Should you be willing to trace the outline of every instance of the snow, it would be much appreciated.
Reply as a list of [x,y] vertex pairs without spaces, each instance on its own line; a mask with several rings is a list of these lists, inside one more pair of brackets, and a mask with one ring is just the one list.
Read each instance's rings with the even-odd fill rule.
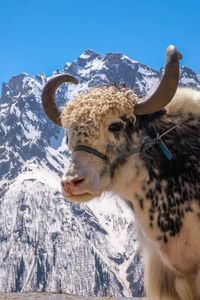
[[10,128],[10,126],[5,126],[2,122],[1,125],[3,131],[5,135],[9,132]]
[[34,82],[34,79],[30,76],[28,74],[24,73],[25,76],[22,81],[23,83],[23,87],[24,89],[27,83],[29,85]]
[[181,82],[182,84],[188,86],[186,85],[191,84],[196,85],[196,80],[194,78],[190,78],[184,77],[181,79]]
[[104,62],[100,59],[97,58],[92,61],[94,62],[88,62],[85,67],[86,68],[90,68],[91,71],[95,70],[99,70],[103,68],[104,66]]
[[[109,256],[114,258],[122,255],[127,250],[120,245],[123,239],[118,241],[116,238],[123,234],[125,240],[131,238],[125,233],[128,222],[127,218],[128,214],[125,216],[123,212],[126,205],[118,202],[115,196],[108,194],[87,204],[82,205],[83,215],[78,213],[77,216],[73,214],[68,203],[59,196],[57,200],[53,200],[52,196],[60,192],[60,177],[46,165],[46,161],[41,161],[39,165],[36,161],[27,161],[24,165],[22,172],[9,184],[10,187],[2,200],[2,207],[6,214],[1,217],[1,224],[5,224],[6,228],[6,232],[10,235],[9,242],[11,246],[9,250],[9,263],[22,256],[27,270],[23,285],[22,291],[29,291],[36,269],[38,258],[33,251],[34,249],[26,241],[27,232],[33,244],[35,238],[40,240],[40,244],[45,244],[45,253],[47,253],[48,260],[55,255],[49,237],[59,234],[59,238],[56,240],[59,246],[56,247],[57,258],[56,263],[56,269],[52,271],[52,278],[60,278],[63,282],[62,288],[69,293],[77,293],[82,285],[84,286],[85,292],[90,293],[91,283],[92,278],[95,278],[95,270],[94,259],[90,252],[93,251],[103,263],[104,272],[109,272],[110,267],[118,276],[118,279],[124,287],[124,293],[129,296],[128,285],[126,277],[126,267],[118,266],[114,261],[110,260]],[[47,159],[55,168],[60,169],[57,160],[55,160],[56,150],[48,146],[47,151]],[[0,272],[3,277],[0,281],[0,289],[2,290],[5,284],[4,278],[10,278],[4,270],[4,264],[0,264]],[[21,223],[21,219],[25,227],[22,232],[22,238],[18,239],[18,227]],[[94,225],[97,224],[108,233],[104,236]],[[2,254],[6,252],[6,244],[0,244]],[[90,239],[84,239],[86,232],[91,234]],[[65,271],[63,263],[66,259],[67,263],[67,268]],[[126,260],[123,265],[129,266],[130,260]],[[53,284],[49,288],[52,292],[56,289]],[[21,242],[25,243],[23,248],[17,243]],[[64,160],[64,157],[56,155],[58,159]],[[82,272],[86,272],[84,279],[81,276]],[[18,209],[23,206],[23,212]],[[68,160],[65,157],[65,166]],[[45,236],[39,237],[44,232]],[[5,254],[1,257],[5,260]],[[109,209],[113,213],[108,213]],[[85,213],[87,217],[83,219]],[[70,256],[73,261],[71,264]],[[109,205],[105,204],[110,201]]]
[[60,153],[64,153],[62,152],[67,151],[69,153],[67,144],[66,143],[66,135],[64,132],[64,135],[60,145],[57,149]]
[[128,57],[129,56],[123,55],[122,56],[122,60],[129,61],[133,64],[135,64],[139,62],[134,60],[133,60]]
[[[20,118],[21,114],[21,112],[18,107],[15,106],[14,109],[14,111],[13,111],[18,118]],[[12,113],[12,110],[11,111]]]
[[12,189],[13,188],[16,192],[19,188],[20,191],[22,185],[24,185],[24,182],[31,180],[37,180],[37,181],[46,185],[56,190],[60,190],[60,179],[58,175],[55,172],[51,171],[43,164],[41,166],[32,162],[29,162],[24,165],[24,169],[25,171],[21,173],[13,183]]
[[50,146],[55,149],[58,149],[59,147],[59,151],[62,144],[63,144],[63,140],[64,140],[66,144],[66,138],[65,134],[64,129],[61,129],[58,136],[54,137],[53,135],[50,139]]
[[107,69],[107,68],[104,63],[102,59],[96,58],[94,60],[87,63],[84,69],[79,70],[78,73],[79,75],[83,76],[87,76],[90,72],[94,71],[98,71],[102,69]]
[[80,55],[81,60],[82,59],[87,59],[91,57],[89,56],[91,55],[87,54],[84,53]]
[[[100,198],[92,200],[88,205],[93,212],[97,216],[99,223],[103,225],[109,236],[109,241],[113,248],[120,253],[125,251],[125,245],[127,238],[127,233],[126,231],[129,223],[134,221],[133,215],[131,211],[125,203],[117,196],[110,193],[104,193]],[[119,208],[121,211],[121,222],[123,229],[120,235],[115,229],[116,224],[115,223],[116,218],[119,218]],[[124,211],[127,214],[123,215]]]
[[159,79],[152,77],[151,77],[148,81],[146,85],[146,90],[147,92],[146,97],[148,97],[152,94],[154,93],[158,86],[160,82],[160,79]]
[[35,143],[40,137],[41,133],[31,124],[26,122],[26,125],[24,127],[24,134],[27,139],[32,141],[32,143]]
[[63,164],[65,163],[66,168],[67,167],[69,158],[63,155],[56,150],[51,147],[47,147],[46,150],[46,157],[48,161],[55,170],[60,170],[64,171],[61,166],[65,167],[64,166]]
[[66,62],[65,65],[66,67],[70,67],[72,63],[70,62]]
[[67,95],[66,93],[66,98],[71,100],[72,99],[74,98],[79,94],[83,92],[85,92],[89,90],[89,86],[88,88],[89,82],[85,82],[87,83],[78,84],[75,86],[71,86],[73,85],[68,86]]
[[93,80],[95,80],[95,79],[99,80],[99,79],[105,82],[108,82],[108,80],[105,74],[97,74],[93,76]]
[[[136,76],[136,80],[135,83],[141,94],[145,94],[146,96],[154,92],[160,81],[160,80],[157,76],[156,72],[142,65],[140,65],[138,69],[138,74],[140,74],[139,76]],[[141,73],[143,75],[143,79],[141,79]]]

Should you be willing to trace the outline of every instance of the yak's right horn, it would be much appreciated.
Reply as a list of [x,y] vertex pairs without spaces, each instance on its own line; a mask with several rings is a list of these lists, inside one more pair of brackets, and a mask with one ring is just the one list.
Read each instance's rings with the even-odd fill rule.
[[163,76],[161,81],[158,87],[152,96],[151,96],[146,100],[142,101],[135,105],[134,110],[134,114],[137,115],[141,115],[150,114],[159,111],[171,101],[177,89],[179,80],[179,61],[182,57],[182,56],[173,45],[172,45],[167,48],[166,55],[166,63]]
[[72,83],[74,84],[78,84],[78,80],[74,77],[70,75],[66,74],[59,74],[54,76],[49,79],[44,87],[42,94],[42,101],[44,110],[47,115],[53,122],[62,127],[60,116],[61,116],[61,113],[57,106],[55,102],[55,93],[58,87],[62,84],[66,82]]

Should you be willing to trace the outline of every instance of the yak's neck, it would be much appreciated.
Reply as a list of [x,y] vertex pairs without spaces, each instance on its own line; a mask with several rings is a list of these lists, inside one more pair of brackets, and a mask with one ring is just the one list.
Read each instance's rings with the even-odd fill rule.
[[[200,118],[191,118],[180,124],[184,117],[179,119],[165,115],[159,117],[149,123],[149,126],[140,126],[138,134],[144,137],[145,133],[148,139],[153,139],[156,134],[162,135],[164,132],[169,132],[162,137],[162,141],[172,156],[169,158],[163,151],[158,143],[151,146],[144,144],[140,152],[135,154],[128,159],[126,163],[122,162],[115,174],[113,182],[117,182],[115,184],[114,190],[120,190],[120,194],[128,199],[134,198],[136,194],[144,194],[144,198],[149,195],[149,189],[153,189],[150,194],[165,194],[166,201],[170,201],[172,195],[179,194],[183,199],[188,200],[192,197],[194,199],[200,199],[200,190],[199,192],[200,183]],[[191,192],[187,192],[188,189],[194,190]],[[174,127],[174,130],[168,131],[168,130]],[[153,128],[153,132],[150,132]],[[127,196],[127,190],[129,193]],[[173,127],[178,124],[178,126]]]
[[[160,182],[165,179],[168,182],[176,181],[181,179],[182,183],[187,182],[191,184],[195,184],[198,182],[200,175],[199,171],[200,163],[200,119],[194,118],[186,118],[183,123],[179,120],[171,119],[167,116],[164,116],[156,120],[147,126],[146,131],[153,131],[149,134],[161,136],[161,144],[157,143],[149,147],[144,147],[141,152],[140,156],[149,174],[150,181],[156,181]],[[165,152],[168,151],[168,154]]]
[[[129,183],[123,189],[124,197],[132,204],[136,214],[150,232],[155,228],[157,231],[155,239],[160,239],[166,243],[170,236],[174,236],[180,232],[185,214],[192,212],[194,206],[199,208],[199,218],[200,216],[200,125],[200,119],[191,119],[176,127],[163,137],[163,141],[173,156],[170,161],[157,144],[147,149],[144,148],[136,158],[132,157],[131,161],[127,164],[127,174],[126,178],[128,178],[128,172],[131,174]],[[180,122],[180,120],[171,119],[167,116],[163,116],[152,123],[156,132],[161,134]]]

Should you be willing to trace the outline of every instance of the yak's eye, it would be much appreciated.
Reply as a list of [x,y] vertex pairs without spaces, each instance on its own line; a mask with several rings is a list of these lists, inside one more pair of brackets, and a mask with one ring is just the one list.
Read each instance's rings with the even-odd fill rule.
[[116,123],[112,123],[109,127],[108,130],[114,133],[119,133],[124,127],[124,123],[120,122],[114,122]]

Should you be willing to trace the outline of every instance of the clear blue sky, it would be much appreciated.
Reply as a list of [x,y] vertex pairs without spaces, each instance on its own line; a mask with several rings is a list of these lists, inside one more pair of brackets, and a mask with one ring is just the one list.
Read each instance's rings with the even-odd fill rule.
[[11,76],[24,72],[34,75],[42,71],[49,75],[56,69],[62,68],[65,62],[74,60],[87,48],[103,54],[110,52],[122,52],[132,58],[157,69],[163,65],[165,48],[169,44],[175,44],[180,50],[184,56],[182,63],[200,74],[200,0],[98,0],[0,0],[0,83],[8,81]]

